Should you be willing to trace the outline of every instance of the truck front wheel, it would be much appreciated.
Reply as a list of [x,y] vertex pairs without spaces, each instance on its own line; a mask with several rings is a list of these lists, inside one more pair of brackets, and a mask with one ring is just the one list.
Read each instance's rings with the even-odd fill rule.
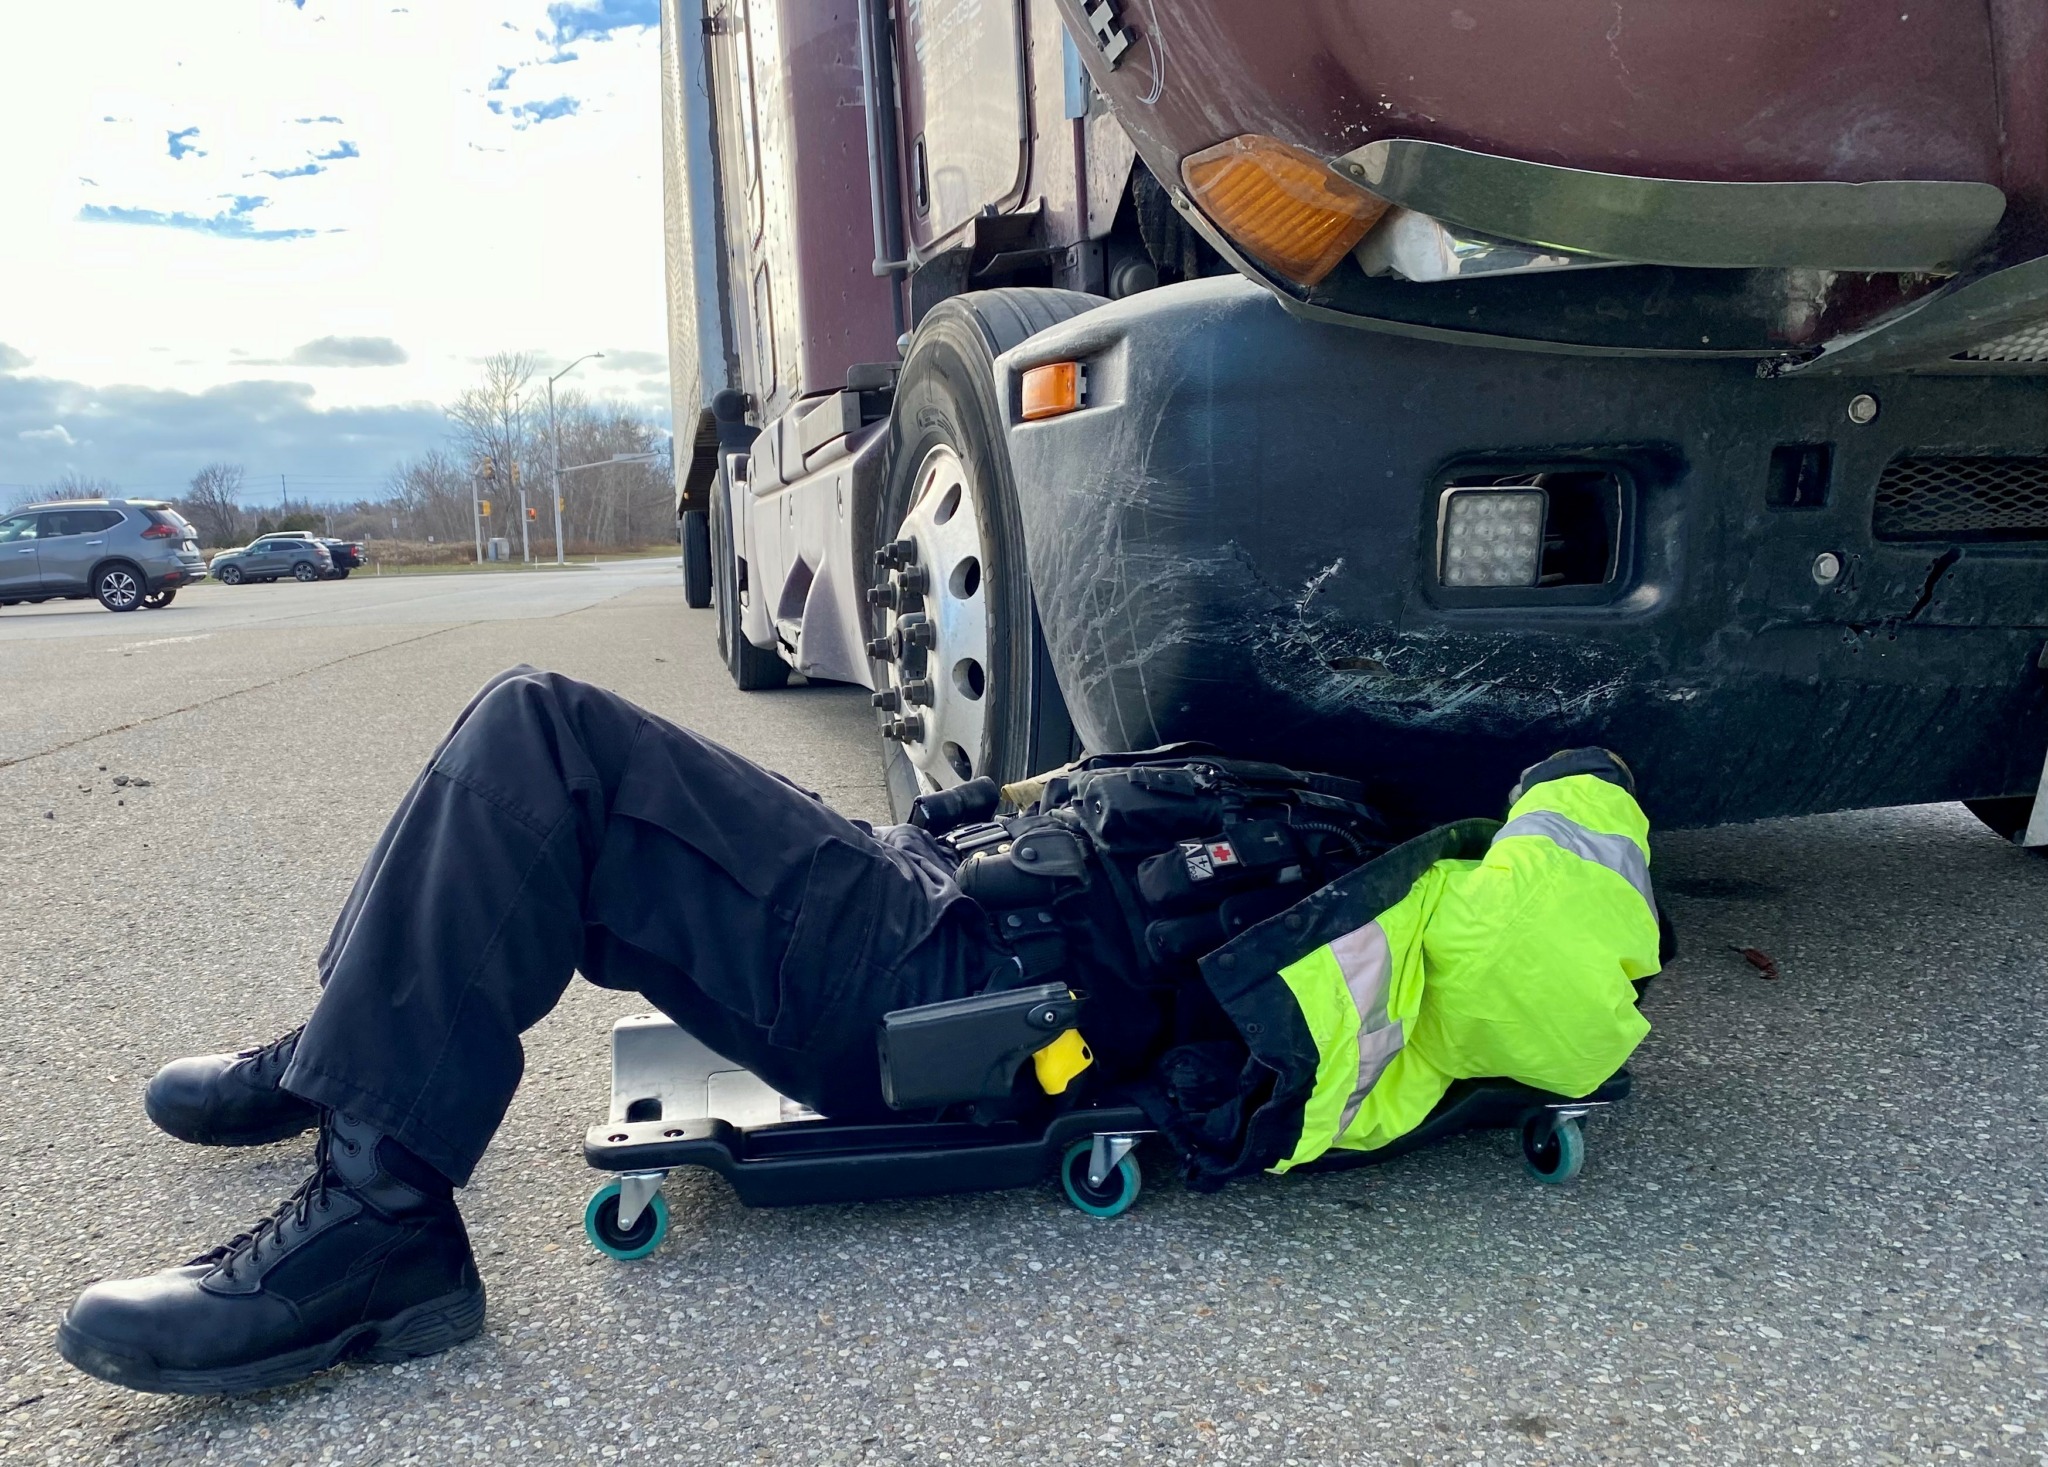
[[871,627],[879,634],[871,647],[885,770],[892,806],[902,819],[917,796],[988,774],[1002,784],[1072,758],[1074,735],[1037,620],[1007,442],[1007,416],[995,395],[994,357],[1045,328],[1103,303],[1099,297],[1064,291],[1008,289],[957,296],[933,308],[921,323],[903,365],[891,414],[889,463],[875,526],[879,534],[873,575],[880,599]]

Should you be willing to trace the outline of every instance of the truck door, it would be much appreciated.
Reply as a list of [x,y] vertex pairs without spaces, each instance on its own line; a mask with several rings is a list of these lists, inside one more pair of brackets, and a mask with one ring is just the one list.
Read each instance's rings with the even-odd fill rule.
[[9,600],[34,594],[40,589],[40,578],[37,542],[40,516],[29,512],[0,521],[0,600]]
[[906,169],[913,238],[923,247],[954,231],[990,204],[1002,208],[1015,202],[1025,183],[1028,153],[1022,20],[1018,0],[908,0],[903,10],[904,43],[899,52],[904,109],[903,130],[908,143]]

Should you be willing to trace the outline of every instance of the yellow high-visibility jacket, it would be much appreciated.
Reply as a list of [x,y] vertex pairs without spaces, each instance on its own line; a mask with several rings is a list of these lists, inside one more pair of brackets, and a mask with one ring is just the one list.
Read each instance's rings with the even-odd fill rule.
[[1385,1145],[1422,1123],[1455,1079],[1503,1077],[1567,1096],[1587,1095],[1616,1072],[1647,1033],[1632,984],[1659,971],[1659,927],[1649,879],[1648,822],[1628,789],[1597,774],[1568,772],[1533,783],[1516,799],[1504,824],[1472,820],[1437,829],[1386,854],[1204,958],[1203,975],[1273,1083],[1244,1125],[1236,1157],[1196,1163],[1215,1180],[1261,1167],[1285,1171],[1337,1148],[1368,1150]]

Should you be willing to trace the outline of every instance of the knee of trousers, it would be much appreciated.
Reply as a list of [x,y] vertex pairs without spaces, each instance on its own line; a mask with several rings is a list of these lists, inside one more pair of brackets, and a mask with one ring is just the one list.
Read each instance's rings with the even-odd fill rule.
[[503,756],[522,763],[522,755],[534,757],[571,778],[599,777],[623,757],[646,714],[617,694],[564,674],[521,665],[502,672],[485,685],[456,729],[442,758],[443,764],[487,767]]

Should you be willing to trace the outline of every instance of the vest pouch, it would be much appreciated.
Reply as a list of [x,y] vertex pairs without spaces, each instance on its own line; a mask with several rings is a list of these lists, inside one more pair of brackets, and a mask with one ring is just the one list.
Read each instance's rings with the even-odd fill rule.
[[1223,804],[1220,792],[1189,768],[1142,768],[1092,771],[1074,777],[1074,801],[1084,823],[1102,846],[1117,851],[1155,850],[1174,841],[1199,839],[1222,828]]

